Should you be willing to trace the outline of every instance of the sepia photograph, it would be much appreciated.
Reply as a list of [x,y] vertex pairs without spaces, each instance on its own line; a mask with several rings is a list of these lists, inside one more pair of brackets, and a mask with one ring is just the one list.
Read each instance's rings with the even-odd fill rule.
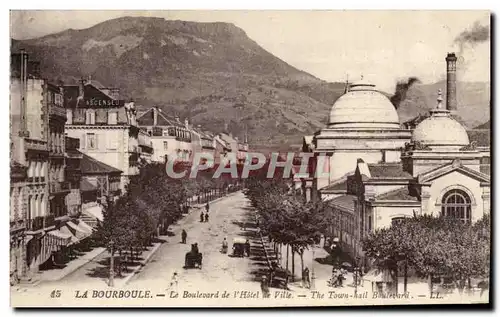
[[10,307],[139,307],[143,308],[204,307],[331,307],[461,305],[465,307],[491,307],[490,274],[492,254],[491,193],[491,11],[405,11],[249,10],[245,11],[197,10],[118,11],[114,10],[10,10],[9,140],[10,144]]

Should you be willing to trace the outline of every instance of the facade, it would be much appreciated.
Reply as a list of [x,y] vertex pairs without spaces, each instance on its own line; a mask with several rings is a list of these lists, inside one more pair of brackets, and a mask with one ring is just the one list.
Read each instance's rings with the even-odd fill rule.
[[[325,155],[325,175],[317,179],[303,179],[307,199],[321,199],[327,201],[334,220],[326,235],[339,238],[342,248],[353,257],[363,257],[361,241],[370,232],[387,227],[404,218],[422,214],[451,216],[466,222],[475,222],[490,211],[490,154],[489,143],[481,131],[467,131],[452,114],[457,108],[456,104],[443,106],[443,96],[439,90],[437,106],[429,114],[413,122],[404,129],[400,129],[397,123],[399,119],[392,105],[379,96],[375,99],[373,90],[366,85],[355,85],[333,105],[328,128],[304,139],[303,149],[317,155]],[[322,162],[316,158],[309,167],[314,172]],[[447,71],[454,70],[447,57]],[[456,98],[447,98],[447,103],[454,103]],[[362,136],[356,143],[356,135]]]
[[244,142],[241,142],[237,137],[233,137],[231,133],[228,134],[224,133],[220,133],[219,138],[225,142],[228,146],[230,149],[230,151],[236,160],[237,164],[243,164],[245,161],[247,156],[248,150],[248,144],[246,138],[246,136]]
[[78,86],[65,86],[64,93],[64,99],[67,116],[66,131],[68,136],[80,139],[80,151],[123,172],[121,177],[120,188],[124,193],[130,177],[139,174],[139,162],[141,154],[141,148],[139,144],[139,128],[137,127],[135,106],[133,102],[126,103],[118,98],[117,91],[106,88],[101,89],[91,81],[82,80]]
[[82,153],[78,151],[80,144],[80,139],[65,136],[65,146],[66,150],[65,155],[65,179],[68,183],[69,191],[65,198],[65,203],[67,210],[68,217],[79,217],[81,214],[81,208],[82,206],[80,184],[82,175],[81,172],[81,162],[83,155]]
[[216,141],[214,136],[209,132],[202,130],[201,125],[199,125],[195,128],[193,127],[189,130],[191,131],[193,148],[194,153],[205,153],[211,156],[214,160],[214,162],[206,162],[209,164],[215,163],[215,157]]
[[65,132],[66,112],[63,105],[63,95],[62,88],[51,84],[45,83],[44,91],[44,95],[47,101],[49,118],[48,135],[49,161],[49,180],[49,197],[50,213],[57,218],[63,217],[67,215],[67,210],[65,202],[65,198],[70,190],[68,182],[65,179]]
[[192,136],[187,120],[183,125],[180,121],[178,117],[172,118],[166,115],[162,110],[157,107],[153,107],[138,116],[138,125],[150,135],[153,149],[152,161],[159,162],[165,162],[169,159],[185,162],[191,162],[193,153]]
[[[47,100],[44,95],[45,80],[40,78],[37,65],[29,62],[27,53],[22,53],[12,55],[10,90],[10,102],[11,124],[10,128],[11,142],[11,157],[12,165],[27,169],[25,181],[17,176],[11,197],[11,208],[14,208],[14,214],[20,216],[25,215],[24,223],[26,224],[25,238],[19,243],[21,249],[26,248],[26,253],[19,258],[25,258],[26,270],[23,270],[29,278],[38,271],[39,265],[47,260],[53,247],[52,242],[45,233],[51,230],[54,224],[54,216],[49,213],[49,195],[48,176],[49,156],[48,137],[49,117]],[[20,249],[17,254],[24,254]]]
[[139,131],[138,137],[138,141],[140,152],[140,160],[142,160],[147,163],[151,163],[153,158],[153,154],[154,152],[151,137],[145,130],[141,128]]

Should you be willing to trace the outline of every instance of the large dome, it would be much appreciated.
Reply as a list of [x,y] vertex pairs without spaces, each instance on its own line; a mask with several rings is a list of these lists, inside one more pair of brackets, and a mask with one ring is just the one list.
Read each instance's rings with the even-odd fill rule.
[[436,146],[464,146],[469,144],[469,137],[464,127],[460,123],[449,116],[449,111],[445,110],[431,110],[432,115],[417,125],[412,135],[412,141],[421,143],[425,145]]
[[393,105],[387,97],[375,89],[375,85],[364,82],[360,82],[351,85],[349,91],[338,99],[333,105],[330,113],[329,128],[364,128],[387,129],[400,129],[399,117],[396,110]]

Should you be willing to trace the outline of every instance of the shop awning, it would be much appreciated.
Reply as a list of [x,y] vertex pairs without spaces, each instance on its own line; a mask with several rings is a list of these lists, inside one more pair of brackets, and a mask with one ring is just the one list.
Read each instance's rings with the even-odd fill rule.
[[74,235],[80,240],[85,238],[89,236],[93,232],[91,231],[90,231],[81,226],[81,225],[73,223],[74,222],[70,221],[65,224],[68,226],[68,227],[74,230]]
[[91,233],[95,230],[95,229],[90,226],[83,221],[81,220],[79,220],[79,224],[78,225],[85,230]]
[[48,232],[48,235],[52,236],[57,245],[61,246],[65,246],[69,245],[72,241],[72,239],[73,235],[69,233],[66,233],[56,229]]
[[71,235],[71,242],[67,245],[71,244],[74,244],[79,242],[80,240],[75,236],[73,234],[67,226],[63,226],[58,230],[65,234]]
[[98,205],[96,206],[89,207],[83,210],[84,213],[102,222],[103,220],[103,216],[102,207]]

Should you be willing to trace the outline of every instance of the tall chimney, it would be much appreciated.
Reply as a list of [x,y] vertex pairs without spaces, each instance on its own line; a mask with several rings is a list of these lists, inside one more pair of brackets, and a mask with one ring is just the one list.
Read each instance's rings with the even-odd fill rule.
[[446,58],[447,70],[447,75],[446,98],[446,109],[450,111],[457,111],[456,88],[456,64],[457,58],[455,53],[448,53]]

